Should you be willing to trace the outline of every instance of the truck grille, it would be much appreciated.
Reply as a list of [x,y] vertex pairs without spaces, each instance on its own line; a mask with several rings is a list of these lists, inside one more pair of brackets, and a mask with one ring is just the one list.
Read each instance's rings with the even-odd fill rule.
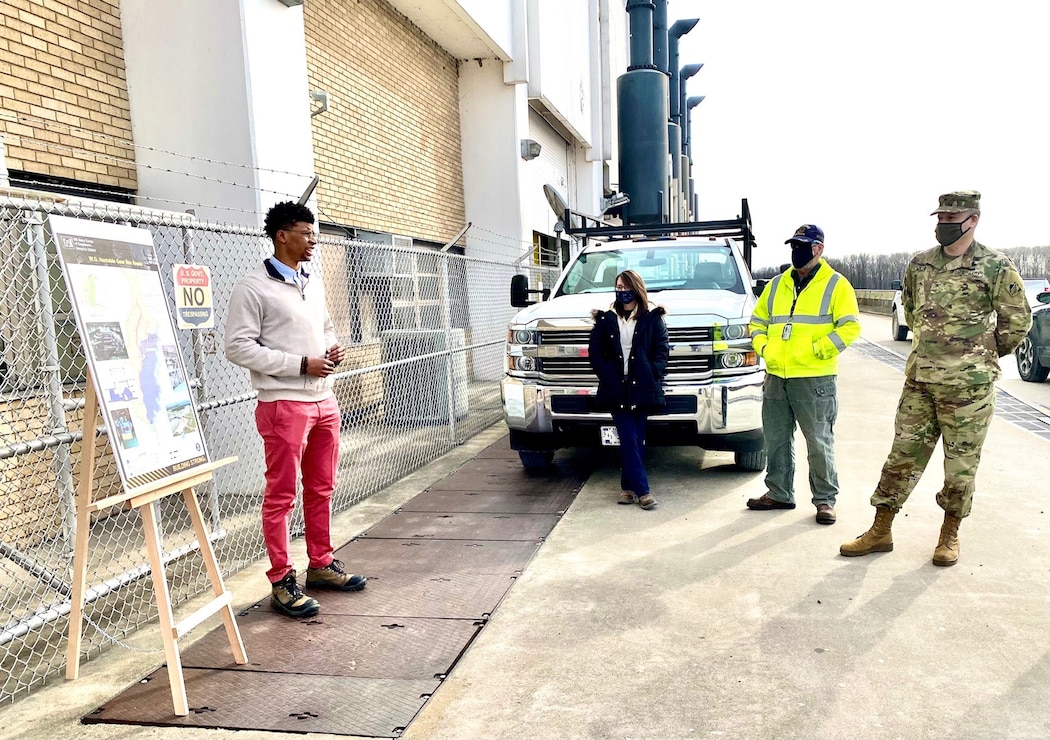
[[673,328],[668,330],[670,344],[679,343],[693,344],[703,342],[709,342],[713,340],[713,327],[707,326],[702,327],[686,328]]
[[590,329],[580,329],[578,330],[542,330],[539,332],[541,344],[571,344],[586,345],[589,343]]
[[[546,375],[566,376],[595,378],[586,357],[547,357],[538,359],[540,372]],[[704,374],[710,372],[712,368],[712,356],[670,356],[668,364],[668,376]]]
[[[551,398],[551,412],[562,414],[586,414],[600,412],[596,404],[596,400],[593,396],[557,395]],[[667,404],[654,415],[685,414],[695,414],[697,410],[697,398],[693,396],[668,395],[665,400]]]
[[[553,345],[569,344],[576,345],[588,345],[590,334],[590,329],[580,329],[578,330],[540,330],[540,344]],[[678,343],[685,344],[693,344],[713,341],[713,328],[709,326],[703,327],[681,328],[672,328],[668,330],[669,340],[672,344]]]

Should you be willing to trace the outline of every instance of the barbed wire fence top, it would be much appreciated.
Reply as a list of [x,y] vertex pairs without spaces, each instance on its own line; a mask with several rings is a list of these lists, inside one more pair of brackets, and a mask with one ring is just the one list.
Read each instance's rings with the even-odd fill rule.
[[[223,574],[230,575],[266,556],[258,520],[264,481],[263,450],[254,423],[255,396],[247,371],[228,362],[221,351],[225,312],[234,283],[272,254],[272,244],[260,229],[198,220],[192,215],[96,201],[0,196],[0,659],[0,702],[11,701],[64,668],[76,520],[75,487],[79,479],[86,370],[81,341],[46,218],[52,214],[143,227],[151,233],[169,306],[174,305],[173,265],[198,264],[210,267],[215,328],[175,331],[211,458],[239,457],[197,490]],[[515,311],[508,303],[510,276],[523,270],[553,286],[556,269],[514,266],[511,260],[484,259],[420,248],[396,247],[323,234],[311,268],[323,280],[338,339],[348,351],[333,380],[342,415],[341,445],[333,510],[339,512],[424,465],[503,418],[498,383],[504,372],[506,328]],[[91,520],[83,653],[92,656],[157,616],[139,515],[120,507],[100,513]],[[190,556],[198,547],[180,497],[156,503],[173,604],[177,605],[210,588],[201,559]],[[94,499],[119,492],[121,482],[106,432],[95,446]],[[140,378],[130,373],[97,390],[131,400],[141,392]],[[302,510],[297,506],[290,523],[294,537],[303,533]]]

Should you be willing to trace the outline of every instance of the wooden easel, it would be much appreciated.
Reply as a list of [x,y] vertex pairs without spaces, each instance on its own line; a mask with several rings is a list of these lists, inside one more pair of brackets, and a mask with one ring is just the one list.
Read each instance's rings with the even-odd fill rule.
[[[95,501],[92,494],[95,460],[98,402],[90,371],[86,386],[80,474],[76,500],[77,521],[68,644],[66,679],[71,680],[78,678],[90,523],[92,513],[127,502],[141,514],[153,582],[175,715],[186,716],[189,711],[178,641],[182,636],[216,613],[221,614],[236,664],[247,664],[247,658],[236,622],[230,595],[225,586],[205,525],[194,487],[212,479],[212,471],[236,461],[236,456],[194,467],[182,474]],[[177,624],[174,619],[162,556],[162,550],[153,503],[158,500],[181,491],[190,516],[214,595],[211,601]]]

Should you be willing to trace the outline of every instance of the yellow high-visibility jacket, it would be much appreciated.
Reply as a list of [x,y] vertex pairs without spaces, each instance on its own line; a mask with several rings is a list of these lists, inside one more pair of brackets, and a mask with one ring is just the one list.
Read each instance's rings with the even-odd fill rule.
[[749,327],[754,349],[765,361],[768,373],[785,378],[837,375],[838,355],[860,336],[859,310],[855,292],[849,281],[821,259],[812,278],[797,295],[792,268],[777,276],[767,284],[756,306]]

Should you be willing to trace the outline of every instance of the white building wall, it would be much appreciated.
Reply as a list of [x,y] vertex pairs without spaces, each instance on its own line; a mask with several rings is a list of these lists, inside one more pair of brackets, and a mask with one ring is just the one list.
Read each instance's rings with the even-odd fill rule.
[[[142,204],[175,210],[186,208],[168,201],[180,200],[197,205],[196,214],[202,218],[258,225],[261,217],[257,215],[279,200],[298,198],[313,173],[306,66],[301,8],[288,8],[273,0],[184,0],[174,3],[145,0],[122,0],[121,12],[127,80]],[[260,167],[288,172],[292,175],[260,171]],[[189,156],[168,155],[160,149]]]
[[565,127],[574,138],[591,147],[598,139],[599,131],[595,131],[590,108],[595,104],[591,71],[591,63],[600,63],[600,51],[591,32],[590,15],[596,11],[596,4],[558,0],[528,0],[529,96],[534,102],[547,108]]
[[495,60],[468,61],[461,65],[459,78],[464,196],[467,219],[476,226],[467,235],[467,253],[488,258],[515,259],[523,250],[522,171],[519,142],[527,132],[527,104],[522,85],[506,85],[503,80],[503,64]]
[[514,57],[514,17],[524,5],[525,0],[449,0],[450,4],[458,5],[464,15],[470,18],[508,59]]
[[[516,257],[528,250],[535,230],[553,236],[556,217],[543,198],[542,185],[548,181],[560,189],[573,209],[599,216],[608,168],[606,163],[614,152],[615,78],[624,71],[610,68],[617,60],[626,65],[626,15],[619,0],[567,3],[560,0],[461,0],[460,6],[478,14],[473,20],[494,39],[506,39],[511,58],[503,64],[502,80],[489,61],[466,60],[461,66],[460,86],[463,139],[464,194],[467,219],[485,229],[473,235],[468,231],[467,246],[481,255],[497,248],[497,241]],[[539,159],[528,161],[520,157],[520,139],[529,137],[546,145]],[[500,24],[509,17],[509,30]],[[555,168],[554,160],[565,162]]]
[[531,240],[533,231],[553,236],[555,223],[561,218],[548,203],[543,188],[546,184],[556,188],[564,199],[573,190],[573,171],[575,164],[575,148],[564,139],[560,133],[544,120],[537,111],[529,109],[529,136],[541,144],[542,149],[539,157],[523,164],[527,185],[523,197],[523,204],[526,215],[526,232]]

